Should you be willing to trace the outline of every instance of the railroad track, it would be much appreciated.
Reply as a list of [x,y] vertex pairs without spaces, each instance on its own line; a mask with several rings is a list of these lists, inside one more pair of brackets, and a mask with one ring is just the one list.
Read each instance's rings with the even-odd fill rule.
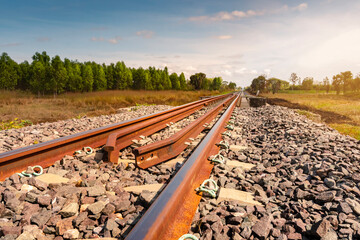
[[[219,148],[215,144],[220,142],[221,136],[234,108],[239,102],[240,98],[238,94],[230,94],[208,98],[158,113],[78,134],[11,151],[0,154],[0,178],[8,183],[14,181],[19,183],[20,179],[15,173],[25,170],[30,166],[36,165],[54,170],[60,164],[66,165],[72,168],[88,167],[82,164],[75,158],[71,157],[75,151],[84,147],[91,149],[103,146],[103,150],[107,152],[105,159],[109,164],[118,163],[120,150],[124,149],[135,142],[164,128],[192,114],[205,106],[209,106],[206,113],[170,137],[147,145],[138,147],[133,150],[136,157],[136,167],[146,169],[175,157],[182,153],[200,133],[205,130],[209,132],[178,172],[174,176],[175,170],[165,181],[172,179],[159,196],[150,209],[150,213],[146,213],[142,219],[128,237],[130,239],[152,239],[156,236],[160,236],[160,230],[153,226],[148,228],[156,231],[150,236],[144,236],[140,238],[138,234],[144,234],[143,222],[153,218],[152,212],[155,207],[157,214],[166,214],[166,222],[170,221],[177,225],[179,221],[188,223],[181,228],[170,225],[166,229],[174,229],[173,233],[161,231],[161,236],[171,236],[175,239],[181,232],[186,233],[192,219],[191,215],[195,210],[200,199],[198,195],[192,193],[191,187],[199,185],[204,178],[210,174],[212,165],[207,162],[207,158]],[[188,217],[184,219],[169,219],[169,208],[174,209],[173,203],[178,207],[187,207],[192,204],[192,209],[182,212]],[[178,193],[190,196],[183,202],[175,199],[176,195],[169,197],[169,193],[174,194],[174,190]],[[81,187],[97,187],[80,180],[77,184]],[[162,207],[164,201],[168,201],[167,210],[159,209],[159,202]],[[84,161],[90,166],[95,162],[88,159]],[[116,168],[120,171],[127,166],[121,164]],[[25,183],[36,184],[25,177]],[[31,222],[40,225],[31,216]],[[56,224],[56,233],[63,233],[58,230]],[[129,227],[124,233],[125,236],[130,229]],[[69,197],[65,192],[63,196]],[[201,166],[206,167],[200,170]],[[211,129],[210,124],[214,125]]]
[[50,141],[18,149],[6,152],[0,154],[0,180],[3,180],[15,173],[25,170],[27,166],[39,165],[45,168],[52,165],[57,161],[61,159],[66,155],[71,155],[76,151],[86,146],[96,148],[105,145],[104,149],[108,152],[108,159],[113,162],[117,162],[118,155],[118,151],[123,148],[132,144],[133,140],[140,139],[140,136],[146,136],[156,132],[167,126],[172,122],[175,122],[191,114],[207,105],[228,97],[230,95],[222,95],[215,97],[209,98],[187,104],[157,113],[111,125],[64,137]]

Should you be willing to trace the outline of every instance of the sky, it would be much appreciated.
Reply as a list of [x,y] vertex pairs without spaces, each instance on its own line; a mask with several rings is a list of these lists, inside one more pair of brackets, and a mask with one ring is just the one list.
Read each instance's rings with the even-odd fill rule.
[[108,64],[123,60],[128,67],[143,67],[154,66],[160,68],[167,66],[170,72],[184,72],[187,78],[194,73],[203,72],[209,77],[221,76],[223,80],[235,82],[239,86],[248,86],[255,77],[264,74],[268,77],[276,77],[287,81],[293,71],[302,78],[311,77],[318,81],[344,71],[352,71],[354,75],[360,73],[360,1],[356,0],[237,0],[180,0],[140,0],[136,1],[118,0],[65,0],[61,1],[41,0],[14,0],[10,1],[0,0],[0,52],[7,52],[11,58],[20,63],[25,60],[30,61],[35,52],[46,51],[51,57],[58,55],[62,58],[81,61],[92,61]]

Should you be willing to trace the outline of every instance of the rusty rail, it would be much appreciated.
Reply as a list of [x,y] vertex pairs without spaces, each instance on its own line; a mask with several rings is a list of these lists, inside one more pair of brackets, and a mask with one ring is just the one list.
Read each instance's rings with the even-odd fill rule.
[[[152,114],[130,120],[83,132],[34,145],[14,150],[0,154],[0,181],[8,177],[17,172],[24,170],[29,166],[38,165],[45,167],[51,166],[55,161],[59,160],[66,155],[72,155],[75,151],[87,146],[94,148],[99,147],[105,144],[109,135],[122,129],[130,128],[134,134],[132,134],[133,139],[142,135],[133,126],[150,122],[165,116],[169,118],[174,115],[187,115],[182,113],[192,114],[190,110],[195,111],[201,106],[219,100],[228,96],[229,95],[221,95],[210,99],[206,99],[187,104],[157,113]],[[162,126],[165,127],[166,123]]]
[[185,141],[189,141],[189,138],[193,138],[197,136],[202,132],[205,127],[204,124],[212,121],[224,107],[228,105],[236,96],[234,95],[233,97],[226,99],[208,112],[186,127],[177,133],[168,138],[167,139],[134,149],[134,151],[136,158],[136,163],[139,168],[145,169],[152,166],[178,156],[187,146]]
[[108,160],[117,164],[119,155],[119,151],[125,147],[132,144],[132,140],[141,135],[145,135],[146,136],[156,132],[166,127],[168,123],[178,121],[190,115],[196,111],[200,109],[205,105],[220,99],[219,97],[215,99],[210,99],[210,101],[207,101],[194,105],[185,108],[181,111],[179,111],[170,115],[169,114],[165,115],[159,117],[145,122],[141,122],[132,126],[128,128],[125,128],[111,134],[110,134],[104,147],[104,150],[108,152]]
[[239,97],[237,97],[195,150],[150,207],[130,232],[125,240],[154,239],[178,239],[182,234],[187,233],[201,197],[195,193],[195,189],[206,179],[210,176],[213,165],[207,160],[209,156],[218,152],[218,148],[215,144],[219,142],[221,138],[221,134],[225,129],[225,125],[229,119]]

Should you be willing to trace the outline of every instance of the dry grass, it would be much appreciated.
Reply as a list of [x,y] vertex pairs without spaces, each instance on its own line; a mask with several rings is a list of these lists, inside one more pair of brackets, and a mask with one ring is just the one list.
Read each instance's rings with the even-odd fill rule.
[[139,105],[159,104],[175,106],[198,100],[200,96],[213,95],[219,94],[219,92],[201,91],[130,91],[109,91],[86,93],[70,93],[61,95],[55,98],[49,96],[38,98],[34,95],[27,93],[15,91],[0,91],[0,122],[9,122],[16,118],[29,120],[34,123],[49,122],[83,116],[95,116],[115,113],[117,108]]
[[[327,112],[329,116],[332,112],[334,116],[331,119],[331,121],[326,121],[329,125],[337,130],[342,133],[349,135],[358,139],[360,139],[360,96],[358,93],[354,93],[345,95],[337,95],[333,92],[328,94],[324,92],[296,91],[287,91],[283,93],[271,94],[263,94],[263,96],[270,98],[277,98],[284,99],[292,103],[299,104],[302,106],[305,106],[311,109]],[[320,112],[320,115],[324,116]],[[346,118],[348,120],[343,120]],[[339,116],[338,118],[335,116]]]

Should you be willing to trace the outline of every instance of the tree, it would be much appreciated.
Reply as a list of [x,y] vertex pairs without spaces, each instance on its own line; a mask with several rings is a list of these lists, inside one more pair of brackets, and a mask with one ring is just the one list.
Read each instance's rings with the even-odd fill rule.
[[101,65],[97,64],[94,62],[92,62],[92,66],[93,78],[94,82],[93,83],[93,88],[95,91],[99,91],[106,90],[107,86],[106,78],[105,77],[105,73],[103,68]]
[[251,86],[250,86],[252,90],[252,92],[258,92],[256,91],[264,92],[266,84],[266,79],[264,75],[260,75],[262,76],[258,76],[257,78],[253,79]]
[[88,62],[87,64],[83,65],[82,69],[83,91],[91,92],[93,88],[93,74],[91,66]]
[[55,56],[52,60],[50,70],[51,68],[51,76],[49,86],[51,91],[52,89],[54,96],[54,97],[60,92],[64,91],[64,89],[66,82],[68,75],[67,77],[67,72],[65,67],[59,56]]
[[151,90],[152,88],[152,86],[150,80],[149,72],[144,70],[141,66],[140,68],[136,69],[133,69],[132,75],[133,77],[133,85],[134,89],[146,89]]
[[313,86],[313,83],[314,81],[312,77],[308,77],[304,78],[304,79],[302,83],[302,88],[305,90],[311,90]]
[[161,71],[161,76],[160,80],[162,85],[165,90],[171,89],[171,83],[168,72],[168,68],[166,66],[162,72]]
[[332,85],[333,85],[337,95],[339,94],[341,89],[342,83],[342,78],[340,74],[335,75],[333,76],[333,80]]
[[206,74],[202,73],[197,73],[195,74],[190,76],[190,84],[195,88],[193,89],[198,90],[202,89],[203,82],[206,78]]
[[270,89],[273,94],[274,94],[278,92],[280,90],[281,86],[281,80],[276,78],[269,78],[271,79],[267,80],[269,91]]
[[19,78],[17,86],[18,89],[24,90],[28,90],[31,88],[30,81],[30,76],[31,72],[30,65],[28,61],[25,61],[19,64]]
[[105,72],[105,76],[107,81],[107,89],[114,89],[115,84],[114,83],[114,65],[112,62],[109,66],[103,65],[103,68]]
[[180,90],[180,83],[178,75],[176,73],[172,73],[169,78],[170,78],[171,83],[172,87],[172,89],[179,90]]
[[354,80],[354,81],[355,88],[353,88],[357,91],[359,91],[360,89],[360,74],[358,74]]
[[229,89],[231,90],[235,90],[236,88],[236,83],[232,82],[230,82],[228,86]]
[[42,62],[38,61],[33,61],[32,66],[32,72],[31,76],[30,83],[32,90],[32,92],[36,93],[37,92],[39,97],[41,92],[44,92],[45,88],[44,87],[45,71],[45,67]]
[[300,78],[298,77],[296,73],[292,73],[289,80],[293,83],[292,88],[293,91],[293,86],[298,82]]
[[41,54],[38,52],[35,53],[32,58],[33,59],[33,63],[36,62],[41,62],[44,68],[44,75],[42,80],[40,81],[42,82],[41,91],[43,95],[48,91],[50,90],[51,84],[51,80],[52,76],[51,67],[50,56],[47,55],[46,51],[43,51]]
[[16,62],[14,61],[4,52],[1,56],[0,59],[0,89],[13,90],[17,85],[19,78],[19,68]]
[[222,86],[222,78],[220,77],[215,77],[212,82],[211,87],[210,89],[213,90],[220,90],[221,84]]
[[183,72],[182,72],[179,77],[180,87],[181,90],[186,90],[186,85],[187,87],[186,83],[185,76]]
[[328,94],[330,90],[330,82],[328,77],[325,77],[323,80],[323,84],[325,89]]
[[351,71],[344,71],[346,72],[341,72],[340,74],[342,82],[343,88],[343,90],[344,94],[345,94],[347,90],[350,90],[353,79],[353,73],[352,75]]

